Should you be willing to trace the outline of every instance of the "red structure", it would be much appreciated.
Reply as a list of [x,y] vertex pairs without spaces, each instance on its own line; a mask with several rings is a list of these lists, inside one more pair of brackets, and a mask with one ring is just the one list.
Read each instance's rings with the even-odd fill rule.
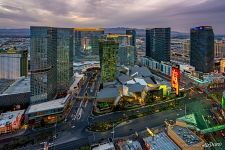
[[171,80],[172,88],[175,89],[176,93],[176,95],[179,95],[180,79],[180,71],[179,66],[176,66],[172,67],[172,77],[171,75],[172,79]]

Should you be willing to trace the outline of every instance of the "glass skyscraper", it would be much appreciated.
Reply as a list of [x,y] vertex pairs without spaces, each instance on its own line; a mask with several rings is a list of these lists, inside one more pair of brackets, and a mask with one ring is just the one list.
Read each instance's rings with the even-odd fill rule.
[[32,26],[31,28],[30,26],[31,43],[30,48],[30,58],[31,80],[31,103],[38,103],[44,101],[51,100],[56,95],[57,89],[57,58],[56,60],[57,54],[57,32],[56,28],[48,27],[36,27]]
[[191,39],[190,54],[190,65],[194,66],[196,71],[199,71],[204,73],[208,73],[213,71],[214,61],[214,35],[212,27],[208,26],[199,26],[201,27],[196,27],[191,29],[191,34],[190,41]]
[[131,35],[132,36],[131,40],[131,44],[134,48],[134,61],[138,60],[137,59],[136,45],[136,30],[134,29],[127,29],[126,31],[126,35]]
[[114,81],[116,78],[117,67],[117,63],[118,57],[117,59],[118,53],[119,43],[117,42],[113,39],[103,39],[98,43],[100,43],[99,46],[100,65],[101,69],[101,81],[103,84],[105,83]]
[[155,28],[151,29],[146,29],[146,56],[150,57],[156,60],[157,61],[161,62],[162,61],[170,61],[170,37],[171,29],[169,28]]
[[57,28],[57,88],[58,92],[66,92],[70,86],[72,82],[73,72],[73,29],[71,28]]
[[104,34],[104,29],[98,28],[75,28],[74,31],[74,51],[73,53],[75,62],[90,61],[99,61],[99,39],[101,39]]

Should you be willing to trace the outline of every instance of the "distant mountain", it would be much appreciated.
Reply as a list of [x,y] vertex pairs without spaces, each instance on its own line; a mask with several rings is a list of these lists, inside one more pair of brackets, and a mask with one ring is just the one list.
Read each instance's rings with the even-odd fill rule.
[[0,29],[0,37],[29,37],[30,35],[30,30],[28,29]]
[[[30,30],[28,29],[0,29],[0,38],[5,37],[29,37],[30,35]],[[114,28],[104,28],[105,30],[105,34],[110,33],[125,34],[127,28],[128,29],[130,28],[120,27],[116,27]],[[189,33],[185,33],[173,31],[171,33],[171,37],[174,38],[189,38]],[[136,29],[137,35],[138,36],[145,36],[145,29]],[[225,37],[225,35],[216,35],[216,39],[217,38]]]

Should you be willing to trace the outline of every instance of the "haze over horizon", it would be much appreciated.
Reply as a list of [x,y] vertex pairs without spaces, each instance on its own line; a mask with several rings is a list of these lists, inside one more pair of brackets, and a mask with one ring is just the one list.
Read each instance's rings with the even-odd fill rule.
[[45,26],[68,27],[127,27],[142,28],[165,27],[171,27],[173,31],[185,32],[188,33],[191,27],[202,25],[207,25],[212,26],[216,34],[225,34],[225,19],[223,19],[225,15],[225,1],[213,0],[188,0],[190,1],[182,0],[159,0],[121,0],[117,1],[113,0],[72,0],[70,1],[54,0],[54,2],[50,0],[40,0],[36,1],[32,0],[0,0],[0,28],[29,28],[29,26]]

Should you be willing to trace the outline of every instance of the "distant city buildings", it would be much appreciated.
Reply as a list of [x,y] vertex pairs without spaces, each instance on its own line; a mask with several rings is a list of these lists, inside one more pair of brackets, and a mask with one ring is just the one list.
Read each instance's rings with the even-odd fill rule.
[[196,70],[204,73],[208,73],[213,71],[214,70],[213,65],[214,67],[214,35],[212,27],[208,26],[199,26],[201,27],[196,27],[191,29],[191,37],[190,42],[191,40],[190,55],[190,65],[194,66]]
[[15,49],[11,48],[7,50],[9,51],[0,51],[0,79],[13,79],[13,80],[17,79],[22,76],[27,76],[28,72],[28,52],[27,50],[23,50],[17,51]]
[[119,47],[117,55],[118,60],[117,61],[117,66],[125,65],[126,66],[133,66],[135,63],[135,54],[136,56],[135,46],[132,45],[133,42],[132,35],[113,34],[110,34],[106,35],[107,40],[108,39],[112,39],[119,43]]
[[103,84],[105,83],[114,81],[116,78],[117,67],[117,63],[118,57],[117,59],[118,53],[119,43],[112,39],[104,39],[100,41],[99,50],[100,61],[101,73],[101,81]]
[[131,41],[131,45],[134,46],[134,57],[135,63],[137,61],[137,57],[136,46],[136,30],[134,29],[127,29],[126,31],[126,35],[131,35],[132,36]]
[[221,41],[215,40],[214,45],[214,57],[216,58],[220,58],[221,59],[225,57],[225,41],[219,40]]
[[146,56],[150,57],[160,62],[161,61],[170,61],[170,37],[171,29],[169,28],[155,28],[151,29],[146,29]]
[[73,57],[75,62],[90,61],[99,61],[99,42],[100,38],[104,35],[104,29],[100,28],[75,28],[74,31],[74,48]]

